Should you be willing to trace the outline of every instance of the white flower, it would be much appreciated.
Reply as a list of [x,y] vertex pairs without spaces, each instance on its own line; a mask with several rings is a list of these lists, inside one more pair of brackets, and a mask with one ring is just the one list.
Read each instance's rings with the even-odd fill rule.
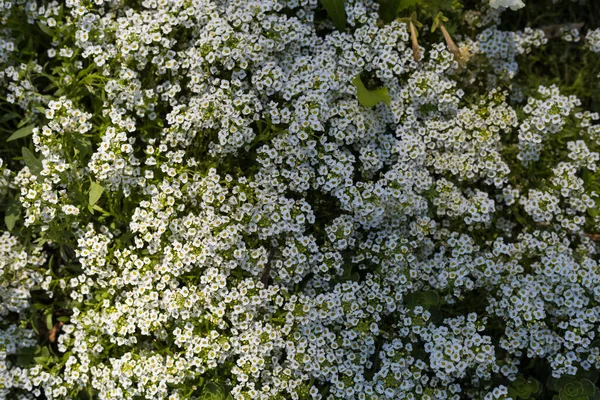
[[510,8],[512,10],[517,10],[524,7],[525,3],[521,0],[490,0],[490,5],[491,7],[496,9],[502,7],[506,8]]

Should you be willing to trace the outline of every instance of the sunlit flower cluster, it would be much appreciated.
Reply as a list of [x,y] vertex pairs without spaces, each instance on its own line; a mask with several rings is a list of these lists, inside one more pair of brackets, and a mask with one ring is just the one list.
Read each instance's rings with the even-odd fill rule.
[[[475,35],[461,37],[460,46],[479,70],[472,72],[442,43],[420,42],[416,58],[407,22],[381,23],[374,0],[346,0],[347,30],[339,32],[322,15],[317,0],[144,0],[140,2],[72,0],[39,4],[18,0],[10,11],[54,34],[46,54],[28,64],[11,62],[15,39],[8,28],[0,30],[0,93],[37,123],[21,159],[8,164],[0,160],[0,197],[19,203],[21,238],[7,231],[0,235],[0,397],[74,399],[81,392],[100,399],[195,399],[214,381],[234,399],[506,399],[525,359],[543,358],[554,377],[600,369],[600,350],[592,345],[600,331],[600,276],[598,246],[589,235],[600,230],[598,172],[600,145],[599,114],[581,110],[581,101],[553,86],[541,86],[520,104],[510,100],[517,90],[507,83],[519,73],[518,58],[548,43],[541,29],[507,33],[498,27],[499,8],[522,8],[523,1],[485,0],[470,16]],[[42,343],[21,319],[29,312],[32,293],[38,289],[48,298],[61,298],[69,311],[49,316]],[[41,85],[42,60],[62,69],[61,91],[49,96]],[[366,108],[353,81],[358,75],[371,91],[385,87],[390,99]],[[20,365],[15,356],[40,343],[48,353],[41,363]],[[600,48],[600,31],[590,31],[584,40],[593,52]],[[11,2],[0,0],[0,13]]]

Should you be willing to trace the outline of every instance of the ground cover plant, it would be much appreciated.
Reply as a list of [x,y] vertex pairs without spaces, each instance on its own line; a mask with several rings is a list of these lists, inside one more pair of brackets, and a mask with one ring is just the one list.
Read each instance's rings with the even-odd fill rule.
[[600,4],[593,0],[75,0],[64,1],[0,0],[0,359],[0,399],[541,399],[574,400],[599,399],[600,336]]

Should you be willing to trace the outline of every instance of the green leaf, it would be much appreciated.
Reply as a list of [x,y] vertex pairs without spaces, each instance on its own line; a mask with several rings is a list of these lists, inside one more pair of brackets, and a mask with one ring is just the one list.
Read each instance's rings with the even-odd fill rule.
[[[598,379],[598,372],[597,372],[593,370],[587,371],[583,370],[578,373],[579,376],[580,374],[582,379],[586,379],[595,384]],[[596,340],[592,342],[591,347],[595,345],[600,345],[600,340]]]
[[32,132],[35,126],[35,124],[31,124],[27,126],[17,130],[6,140],[7,142],[22,138],[29,136]]
[[19,129],[27,125],[30,121],[30,117],[22,119],[19,123],[18,122],[17,128],[20,128]]
[[36,357],[34,357],[36,364],[46,364],[47,362],[51,357],[51,355],[47,347],[42,347],[41,350],[41,355]]
[[76,154],[80,154],[83,157],[85,157],[92,154],[92,146],[91,141],[87,138],[81,135],[74,135],[72,140],[73,140],[74,145]]
[[558,386],[558,379],[553,377],[554,376],[549,376],[546,382],[546,387],[551,390],[557,392],[561,389]]
[[18,117],[19,116],[17,113],[11,112],[9,112],[0,117],[0,123],[3,123],[11,120]]
[[411,309],[418,305],[417,296],[413,293],[408,293],[404,295],[404,302],[407,308]]
[[45,365],[48,360],[48,358],[41,356],[36,356],[38,357],[34,357],[35,364]]
[[594,384],[590,381],[586,379],[583,379],[580,381],[583,389],[583,395],[590,396],[594,394],[596,390],[596,388]]
[[52,315],[51,313],[46,315],[46,328],[49,330],[51,330],[53,327]]
[[43,168],[43,165],[41,161],[33,155],[29,149],[25,147],[22,147],[22,156],[26,166],[27,166],[33,175],[39,175]]
[[20,204],[16,201],[10,201],[5,212],[4,220],[8,230],[11,231],[13,230],[17,220],[20,218]]
[[101,196],[104,190],[103,186],[95,182],[92,182],[90,187],[89,196],[89,206],[93,206],[97,203]]
[[379,11],[380,16],[384,21],[389,22],[393,21],[395,19],[399,12],[414,6],[421,1],[419,0],[380,0],[379,3],[380,6]]
[[442,12],[438,12],[438,13],[433,19],[433,23],[431,28],[431,32],[435,32],[435,30],[439,28],[444,22],[448,22],[449,19],[447,17],[443,16]]
[[204,386],[202,393],[200,397],[201,400],[225,400],[225,394],[220,386],[213,382],[207,382]]
[[397,9],[398,12],[408,8],[411,7],[412,7],[420,3],[422,1],[420,0],[399,0],[398,3],[399,3]]
[[42,32],[51,37],[55,36],[54,35],[54,32],[49,26],[44,24],[39,21],[37,21],[37,26],[39,27]]
[[357,98],[360,104],[365,107],[370,108],[381,102],[388,104],[390,103],[391,99],[388,92],[388,89],[384,87],[373,90],[368,90],[363,83],[359,74],[352,81],[353,85],[357,88]]
[[426,305],[432,306],[439,305],[441,301],[439,294],[437,292],[430,290],[423,292],[422,296],[424,301]]
[[26,367],[31,365],[34,361],[34,356],[39,346],[31,347],[20,348],[16,354],[17,355],[16,362],[16,366],[22,367]]
[[341,31],[344,31],[346,28],[347,19],[345,9],[345,0],[320,0],[323,7],[327,12],[327,13],[332,20],[336,28]]
[[555,382],[554,387],[556,388],[556,392],[562,390],[565,386],[574,382],[577,380],[575,376],[567,375],[563,375],[559,378],[554,380],[556,381]]
[[528,378],[527,381],[527,386],[530,393],[535,393],[539,392],[542,388],[542,387],[539,381],[533,378]]

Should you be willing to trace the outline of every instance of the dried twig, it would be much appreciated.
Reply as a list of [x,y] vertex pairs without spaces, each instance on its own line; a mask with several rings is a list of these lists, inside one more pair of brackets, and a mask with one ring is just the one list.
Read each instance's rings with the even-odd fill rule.
[[600,242],[600,234],[595,234],[585,233],[585,235],[593,241],[598,242]]
[[465,68],[469,58],[462,54],[460,50],[453,40],[443,24],[440,21],[439,27],[447,44],[448,50],[454,55],[455,59],[459,64],[461,68]]
[[460,58],[461,56],[459,48],[458,48],[442,23],[440,23],[439,27],[447,44],[447,46],[450,52],[454,54],[456,58]]
[[419,47],[417,39],[417,35],[415,27],[412,21],[409,21],[410,30],[411,34],[411,40],[412,44],[413,56],[414,60],[418,62],[420,57]]
[[56,340],[58,334],[63,325],[63,322],[59,321],[59,322],[55,324],[51,330],[49,331],[48,338],[51,343],[54,343]]

